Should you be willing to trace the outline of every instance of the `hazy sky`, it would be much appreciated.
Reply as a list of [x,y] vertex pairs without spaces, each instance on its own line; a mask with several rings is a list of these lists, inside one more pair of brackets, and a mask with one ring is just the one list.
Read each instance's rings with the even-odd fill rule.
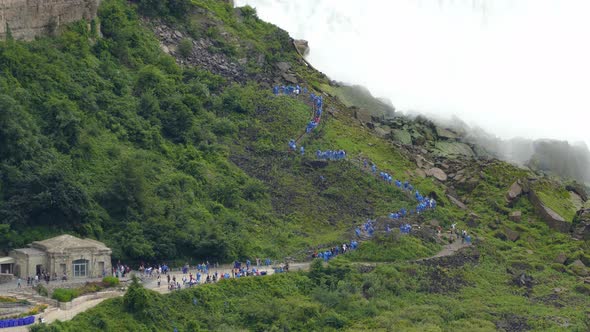
[[586,142],[590,146],[590,21],[590,0],[323,0],[235,0],[236,5],[248,4],[257,8],[258,16],[287,30],[294,38],[308,39],[311,49],[308,60],[317,68],[336,80],[366,85],[375,95],[389,98],[399,110],[413,110],[440,115],[457,115],[469,124],[475,124],[501,137],[555,138]]

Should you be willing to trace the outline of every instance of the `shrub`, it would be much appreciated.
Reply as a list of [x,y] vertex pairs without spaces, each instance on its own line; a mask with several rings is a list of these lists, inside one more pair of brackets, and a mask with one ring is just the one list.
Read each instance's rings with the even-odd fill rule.
[[75,298],[79,296],[79,291],[76,289],[72,289],[56,288],[52,294],[52,298],[60,302],[69,302],[73,300]]
[[189,58],[187,57],[191,54],[193,46],[192,43],[190,39],[184,39],[179,43],[178,48],[179,54],[184,58]]
[[119,279],[115,277],[111,276],[108,276],[102,279],[102,283],[107,287],[113,287],[119,285]]
[[38,284],[35,289],[39,295],[44,296],[48,296],[48,291],[42,284]]

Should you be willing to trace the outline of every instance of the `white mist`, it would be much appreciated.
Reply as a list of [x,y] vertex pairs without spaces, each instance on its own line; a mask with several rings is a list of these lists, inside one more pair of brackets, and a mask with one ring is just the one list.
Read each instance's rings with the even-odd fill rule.
[[439,116],[456,115],[465,121],[502,137],[552,138],[573,141],[584,141],[590,146],[589,122],[590,100],[590,19],[590,0],[425,0],[235,0],[237,6],[248,4],[256,8],[260,17],[285,29],[294,37],[309,40],[311,49],[308,61],[333,79],[367,86],[373,94],[389,98],[398,109],[418,111]]

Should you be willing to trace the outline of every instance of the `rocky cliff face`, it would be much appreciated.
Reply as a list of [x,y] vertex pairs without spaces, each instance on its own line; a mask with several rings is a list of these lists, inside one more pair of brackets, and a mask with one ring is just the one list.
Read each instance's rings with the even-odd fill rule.
[[30,40],[37,36],[47,34],[53,32],[62,25],[83,19],[91,20],[95,18],[101,0],[2,0],[0,3],[0,39],[6,39],[8,28],[14,38],[19,39]]

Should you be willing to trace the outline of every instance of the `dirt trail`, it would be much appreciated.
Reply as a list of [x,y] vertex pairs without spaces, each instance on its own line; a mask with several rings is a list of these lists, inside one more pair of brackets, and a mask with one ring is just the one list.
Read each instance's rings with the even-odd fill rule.
[[422,259],[425,260],[441,257],[453,255],[456,252],[461,249],[469,246],[469,244],[463,243],[463,244],[459,241],[457,240],[452,243],[445,245],[438,253],[433,256],[426,258]]
[[[78,314],[96,306],[108,298],[102,298],[98,299],[93,299],[83,302],[68,310],[62,310],[58,308],[50,308],[44,313],[35,317],[41,316],[45,318],[46,323],[51,323],[57,320],[64,321],[70,320]],[[444,245],[442,249],[435,255],[418,260],[423,261],[441,257],[454,255],[457,251],[470,245],[464,244],[457,240],[449,244]],[[143,283],[144,287],[158,292],[164,294],[170,292],[166,285],[166,278],[161,278],[161,286],[157,287],[157,280],[155,277],[149,278],[144,278]],[[299,262],[297,263],[290,263],[290,271],[308,271],[312,262]],[[209,271],[213,273],[216,271],[220,274],[226,273],[231,273],[232,265],[223,265],[216,269]],[[13,332],[25,332],[29,330],[31,325],[27,326],[1,329],[2,331]],[[274,274],[274,269],[270,266],[264,266],[259,268],[260,271],[266,271],[268,276]],[[180,279],[185,275],[179,270],[169,273]],[[357,263],[379,264],[379,262],[354,262]],[[196,270],[190,270],[190,273],[196,274]],[[125,293],[121,292],[120,297]]]

